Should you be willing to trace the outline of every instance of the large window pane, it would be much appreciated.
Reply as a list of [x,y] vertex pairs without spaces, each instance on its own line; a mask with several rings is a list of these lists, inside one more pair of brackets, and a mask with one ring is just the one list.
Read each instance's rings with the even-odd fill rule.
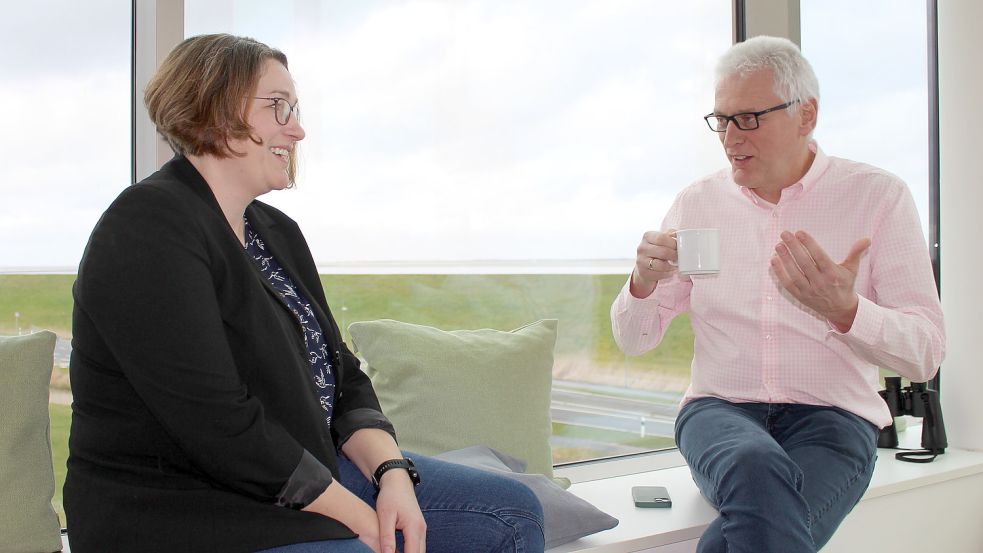
[[[810,60],[819,78],[821,93],[819,123],[815,135],[826,153],[869,163],[896,174],[908,184],[920,214],[924,234],[929,241],[929,137],[927,8],[925,0],[870,0],[866,2],[850,2],[846,0],[802,0],[801,7],[803,52]],[[881,376],[897,376],[891,367],[881,367]]]
[[5,2],[0,25],[0,101],[4,107],[0,148],[7,155],[0,167],[0,289],[0,334],[19,334],[47,328],[58,335],[52,381],[51,434],[56,482],[54,503],[63,523],[61,492],[66,468],[68,422],[70,417],[67,368],[71,330],[71,287],[86,240],[98,217],[130,180],[130,89],[131,2],[127,0],[40,0],[33,2]]
[[692,180],[724,164],[718,142],[700,118],[713,104],[712,66],[731,38],[731,1],[685,2],[558,0],[367,1],[299,0],[277,3],[247,0],[186,0],[186,36],[222,31],[251,36],[284,50],[297,83],[307,137],[303,143],[298,189],[262,198],[299,220],[321,269],[330,304],[342,324],[384,317],[445,328],[513,328],[540,318],[560,319],[554,378],[554,461],[563,462],[670,446],[676,404],[688,381],[693,337],[686,318],[678,320],[660,351],[629,360],[618,351],[611,336],[608,309],[630,270],[635,246],[644,231],[657,227],[676,193]]
[[928,234],[929,165],[927,33],[927,9],[925,0],[869,0],[861,3],[844,0],[801,0],[802,48],[818,75],[821,93],[819,123],[815,135],[821,146],[828,154],[870,163],[896,174],[908,184],[920,213],[926,238]]
[[98,0],[79,2],[68,0],[41,0],[6,4],[0,23],[0,45],[5,53],[0,59],[0,97],[3,101],[3,131],[0,135],[0,147],[8,156],[0,168],[0,233],[9,238],[0,242],[0,267],[53,268],[74,272],[91,229],[111,198],[130,182],[130,2],[126,0]]

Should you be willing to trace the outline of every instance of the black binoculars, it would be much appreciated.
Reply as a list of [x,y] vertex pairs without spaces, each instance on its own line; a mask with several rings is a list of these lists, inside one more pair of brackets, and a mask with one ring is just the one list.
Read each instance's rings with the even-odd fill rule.
[[[917,453],[935,455],[943,453],[948,444],[945,431],[938,390],[928,389],[925,383],[912,383],[908,386],[901,387],[901,377],[885,377],[885,390],[878,391],[885,401],[893,417],[908,415],[923,418],[921,442],[921,447],[926,451]],[[893,421],[891,425],[881,430],[878,437],[877,448],[898,448],[898,439],[895,425]]]

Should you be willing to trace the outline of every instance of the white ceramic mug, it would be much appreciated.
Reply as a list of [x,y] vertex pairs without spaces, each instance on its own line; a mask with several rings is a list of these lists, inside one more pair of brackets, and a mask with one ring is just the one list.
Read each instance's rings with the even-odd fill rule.
[[678,259],[677,261],[679,273],[685,275],[698,275],[717,274],[720,270],[720,253],[719,228],[702,228],[700,229],[682,229],[676,231]]

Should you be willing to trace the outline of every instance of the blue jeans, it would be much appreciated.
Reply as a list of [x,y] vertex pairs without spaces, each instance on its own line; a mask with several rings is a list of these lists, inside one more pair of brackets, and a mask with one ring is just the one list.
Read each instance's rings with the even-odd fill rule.
[[710,524],[702,536],[697,549],[698,553],[779,552],[784,553],[815,552],[822,547],[865,492],[871,478],[876,457],[877,428],[866,420],[838,408],[791,404],[733,403],[714,398],[701,398],[690,402],[681,409],[676,424],[676,441],[703,496],[719,510],[719,517]]
[[[421,484],[416,488],[418,501],[427,524],[427,553],[433,553],[531,553],[544,551],[543,514],[541,505],[535,495],[523,484],[496,474],[403,452],[413,459],[421,475]],[[257,553],[371,553],[371,549],[357,539],[344,539],[295,544],[265,550]],[[339,456],[340,483],[371,506],[375,507],[375,488],[353,463],[343,456]],[[402,551],[402,535],[397,531],[397,547]]]

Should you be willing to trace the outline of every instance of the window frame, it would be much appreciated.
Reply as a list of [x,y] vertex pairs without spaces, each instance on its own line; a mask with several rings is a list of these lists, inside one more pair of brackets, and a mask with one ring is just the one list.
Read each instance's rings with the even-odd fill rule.
[[[132,146],[131,172],[134,183],[151,174],[172,156],[170,149],[156,133],[143,105],[142,93],[154,71],[166,54],[183,39],[184,23],[184,0],[132,0],[133,25],[132,58]],[[940,189],[938,31],[938,0],[926,0],[928,33],[929,153],[929,238],[931,259],[937,287],[941,290],[941,265],[939,193]],[[732,0],[733,42],[741,42],[749,36],[766,34],[785,37],[800,44],[800,0]],[[684,465],[684,461],[676,448],[665,450],[633,454],[611,458],[582,461],[557,465],[558,473],[575,481],[585,481]],[[940,377],[936,376],[931,383],[936,390],[940,388]]]

